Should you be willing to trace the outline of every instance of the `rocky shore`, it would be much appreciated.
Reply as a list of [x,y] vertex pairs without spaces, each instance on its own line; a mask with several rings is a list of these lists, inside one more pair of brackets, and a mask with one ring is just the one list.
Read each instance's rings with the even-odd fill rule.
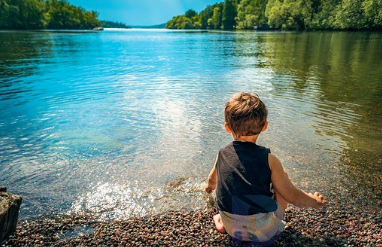
[[[231,238],[227,235],[217,232],[212,221],[214,209],[204,209],[190,212],[170,211],[164,214],[139,218],[134,218],[124,221],[101,222],[89,216],[59,216],[48,218],[41,218],[20,221],[15,235],[10,237],[2,246],[228,246],[232,246]],[[286,227],[282,237],[273,246],[382,246],[382,216],[376,212],[367,212],[361,209],[349,208],[340,209],[330,206],[320,210],[299,209],[294,207],[287,208],[286,217]],[[248,243],[241,243],[236,246],[252,246]]]

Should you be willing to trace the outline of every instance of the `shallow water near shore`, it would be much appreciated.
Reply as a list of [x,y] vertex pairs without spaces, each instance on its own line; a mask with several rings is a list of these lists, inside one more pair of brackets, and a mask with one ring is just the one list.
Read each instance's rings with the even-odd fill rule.
[[201,187],[213,164],[218,149],[232,140],[223,130],[223,109],[225,101],[235,92],[246,91],[257,92],[269,107],[269,129],[259,138],[259,144],[269,147],[282,162],[292,180],[299,186],[307,190],[322,191],[333,204],[373,211],[381,208],[382,149],[382,33],[360,32],[192,32],[157,30],[132,30],[123,31],[109,30],[100,33],[78,34],[26,32],[0,32],[0,184],[24,198],[20,216],[24,219],[50,213],[88,213],[103,219],[117,219],[154,214],[173,209],[192,209],[205,207],[209,202]]

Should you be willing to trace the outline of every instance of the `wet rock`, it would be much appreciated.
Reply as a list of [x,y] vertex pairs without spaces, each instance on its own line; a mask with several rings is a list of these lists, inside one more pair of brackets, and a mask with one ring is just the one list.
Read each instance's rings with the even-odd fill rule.
[[8,237],[15,232],[16,229],[19,212],[22,200],[23,199],[19,196],[15,195],[2,191],[1,193],[0,191],[0,243],[6,238]]

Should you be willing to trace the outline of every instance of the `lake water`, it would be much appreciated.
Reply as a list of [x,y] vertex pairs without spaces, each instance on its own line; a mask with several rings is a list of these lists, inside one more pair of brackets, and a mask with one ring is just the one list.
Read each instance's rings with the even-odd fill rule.
[[382,33],[351,32],[195,32],[133,29],[124,31],[112,30],[94,33],[0,32],[0,185],[6,185],[9,191],[22,195],[24,200],[21,212],[23,218],[33,217],[52,212],[61,213],[91,213],[103,219],[120,219],[135,215],[155,214],[170,209],[192,209],[206,206],[208,200],[200,188],[213,165],[218,149],[232,140],[224,130],[223,110],[225,102],[236,92],[245,91],[257,92],[269,107],[269,128],[259,139],[260,144],[269,147],[282,162],[295,184],[305,189],[324,192],[331,203],[350,204],[370,210],[381,207],[382,150]]

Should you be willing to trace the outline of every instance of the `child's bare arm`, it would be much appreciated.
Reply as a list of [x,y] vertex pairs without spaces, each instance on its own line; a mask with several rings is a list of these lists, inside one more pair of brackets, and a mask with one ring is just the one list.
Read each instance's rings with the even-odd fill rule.
[[216,170],[217,157],[213,168],[210,172],[208,178],[208,183],[205,189],[207,193],[211,193],[216,187],[217,181],[217,168]]
[[309,193],[309,194],[302,190],[296,187],[290,180],[287,174],[284,170],[280,162],[276,156],[269,154],[269,164],[272,171],[271,179],[272,183],[275,188],[285,200],[294,205],[300,207],[308,207],[319,208],[323,206],[327,203],[323,198],[324,197],[317,192],[313,194]]

